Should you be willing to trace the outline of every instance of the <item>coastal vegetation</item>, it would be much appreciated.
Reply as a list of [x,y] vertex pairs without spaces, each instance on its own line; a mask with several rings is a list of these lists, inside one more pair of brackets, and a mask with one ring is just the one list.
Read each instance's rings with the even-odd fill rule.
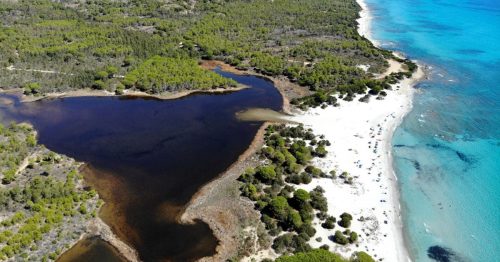
[[14,181],[21,165],[24,160],[36,145],[36,139],[30,127],[26,125],[17,125],[13,124],[6,127],[0,124],[0,135],[2,139],[0,141],[0,172],[2,175],[2,184],[9,184]]
[[[377,99],[382,99],[387,95],[386,90],[390,90],[392,85],[405,78],[410,78],[417,69],[417,64],[408,59],[402,59],[388,53],[387,56],[404,65],[406,71],[402,72],[394,72],[381,79],[375,79],[369,74],[358,73],[356,76],[355,71],[350,71],[353,77],[340,80],[336,78],[336,74],[331,71],[337,72],[337,70],[344,70],[344,72],[349,72],[346,70],[360,70],[357,68],[347,67],[340,69],[341,66],[337,63],[329,64],[324,64],[329,61],[322,61],[322,71],[324,74],[318,74],[313,72],[309,75],[303,75],[303,77],[298,79],[299,83],[303,85],[311,86],[311,89],[315,91],[312,95],[296,98],[291,101],[292,104],[303,110],[309,107],[316,107],[320,106],[324,108],[329,105],[338,106],[337,100],[342,99],[348,101],[352,101],[356,95],[361,95],[359,101],[368,103],[370,96],[377,96]],[[338,95],[338,99],[335,96]]]
[[365,252],[356,252],[350,259],[346,259],[336,254],[327,251],[323,249],[316,249],[306,252],[301,252],[293,255],[287,256],[281,256],[274,261],[279,262],[374,262],[375,260]]
[[145,61],[136,68],[127,74],[122,82],[126,88],[130,88],[134,87],[142,91],[149,93],[161,93],[167,91],[173,91],[195,89],[201,89],[222,88],[226,86],[236,86],[235,80],[225,78],[211,71],[205,70],[198,66],[195,60],[178,58],[168,58],[156,56]]
[[[226,62],[242,70],[251,70],[269,76],[287,79],[311,90],[313,95],[294,99],[290,102],[299,108],[337,106],[339,99],[352,100],[359,94],[363,102],[373,95],[382,100],[390,86],[417,70],[413,62],[395,57],[389,52],[376,48],[366,39],[357,34],[355,21],[359,8],[355,1],[326,0],[188,1],[75,1],[40,1],[7,1],[0,3],[0,80],[6,88],[20,87],[25,95],[38,96],[49,93],[89,88],[123,94],[128,90],[157,94],[187,90],[206,90],[236,86],[235,82],[198,66],[199,59],[213,59]],[[6,219],[1,221],[4,230],[0,232],[0,259],[56,259],[69,243],[81,235],[83,222],[94,216],[99,205],[95,191],[84,188],[75,163],[36,144],[36,137],[29,126],[13,125],[2,128],[0,169],[4,186],[0,192],[0,212],[5,212]],[[321,227],[333,231],[330,240],[342,246],[358,242],[358,234],[349,229],[353,220],[351,214],[343,213],[338,217],[331,216],[323,189],[319,186],[310,191],[300,188],[316,178],[336,176],[312,165],[312,159],[326,156],[329,142],[301,126],[274,125],[267,129],[264,146],[259,154],[263,164],[247,170],[240,178],[242,195],[252,201],[275,251],[285,255],[276,261],[372,261],[367,253],[357,253],[347,260],[329,252],[327,244],[320,249],[312,249],[309,243],[316,233],[312,222],[319,219]],[[386,58],[392,58],[406,65],[407,72],[393,73],[382,79],[373,79],[387,67]],[[341,174],[347,183],[352,183],[352,177]],[[364,71],[359,65],[367,66]]]
[[[284,254],[306,252],[311,252],[312,256],[321,256],[323,251],[314,251],[309,244],[310,239],[317,233],[312,223],[315,218],[322,221],[322,227],[330,230],[335,228],[336,218],[328,215],[328,206],[323,189],[319,186],[308,192],[300,187],[301,184],[309,184],[312,179],[332,176],[313,166],[311,160],[315,157],[324,157],[327,153],[324,145],[329,145],[329,141],[315,135],[309,130],[300,125],[295,126],[279,125],[272,125],[266,128],[265,139],[265,145],[260,152],[261,164],[254,168],[248,168],[238,179],[241,183],[240,191],[242,195],[252,201],[256,210],[260,212],[261,221],[265,226],[267,232],[272,241],[272,247],[277,254]],[[341,213],[338,222],[339,227],[347,228],[342,232],[337,230],[331,238],[333,242],[343,245],[357,242],[357,233],[349,230],[353,217],[347,213]],[[277,261],[296,261],[285,258]]]
[[275,260],[277,262],[314,262],[318,261],[337,262],[347,262],[349,261],[338,255],[327,251],[322,249],[316,249],[307,252],[299,253],[289,256],[284,256],[280,257]]
[[[359,81],[368,81],[372,73],[380,73],[387,65],[385,58],[393,56],[388,52],[377,48],[356,33],[356,24],[359,8],[355,1],[323,0],[299,1],[295,0],[257,1],[159,1],[57,1],[43,0],[34,2],[28,1],[5,1],[0,4],[0,80],[8,87],[23,87],[26,95],[42,95],[49,92],[57,92],[85,88],[103,89],[121,94],[129,88],[151,93],[189,89],[206,89],[231,86],[233,82],[199,68],[194,64],[200,59],[214,59],[226,62],[244,70],[250,69],[272,76],[283,76],[320,93],[312,99],[308,98],[298,104],[312,105],[309,101],[336,103],[329,96],[334,92],[346,93],[349,97],[366,89],[367,84]],[[361,70],[356,65],[368,65],[368,72]]]
[[77,170],[80,165],[73,160],[61,155],[56,154],[37,144],[35,132],[30,126],[23,124],[12,124],[6,127],[0,124],[0,151],[2,155],[0,166],[3,185],[0,189],[0,260],[10,259],[18,261],[30,260],[39,261],[55,260],[62,252],[79,239],[85,229],[85,225],[88,220],[95,216],[100,204],[96,192],[83,186],[81,176]]

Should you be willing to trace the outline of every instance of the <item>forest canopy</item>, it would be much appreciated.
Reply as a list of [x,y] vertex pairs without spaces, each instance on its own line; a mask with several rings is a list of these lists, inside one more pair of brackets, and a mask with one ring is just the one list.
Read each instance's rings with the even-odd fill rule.
[[222,87],[230,85],[236,85],[235,81],[221,76],[216,73],[201,68],[195,60],[182,58],[167,58],[158,56],[154,56],[141,64],[138,67],[127,74],[122,82],[129,88],[134,87],[140,90],[150,93],[161,93],[167,91],[171,91],[188,89],[206,89]]
[[[4,87],[25,87],[25,94],[33,95],[91,87],[121,93],[124,87],[138,89],[153,93],[169,90],[209,88],[233,84],[212,74],[195,69],[193,62],[202,59],[214,59],[227,62],[241,69],[253,69],[267,75],[284,76],[312,89],[337,90],[348,91],[354,78],[367,78],[372,73],[380,72],[387,66],[384,58],[391,54],[377,48],[356,32],[359,7],[354,0],[277,0],[273,1],[263,0],[250,1],[236,0],[188,1],[137,0],[133,1],[82,1],[72,0],[60,1],[41,0],[37,1],[4,1],[0,3],[0,79]],[[169,66],[170,61],[181,61],[174,73],[160,76]],[[143,75],[153,61],[162,60],[162,66],[153,72]],[[368,73],[356,68],[361,64],[370,66]],[[102,74],[108,68],[115,68],[114,72],[106,76]],[[190,74],[201,79],[194,82]]]

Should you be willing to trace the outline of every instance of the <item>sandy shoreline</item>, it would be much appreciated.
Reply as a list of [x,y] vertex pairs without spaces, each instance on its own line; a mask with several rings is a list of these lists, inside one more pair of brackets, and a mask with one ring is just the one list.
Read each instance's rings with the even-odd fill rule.
[[[355,251],[366,251],[377,258],[384,258],[384,261],[410,261],[403,237],[397,182],[392,166],[391,143],[393,132],[411,108],[415,82],[424,76],[421,67],[411,79],[406,79],[393,86],[394,90],[388,92],[388,96],[383,100],[376,100],[374,96],[369,103],[356,101],[349,102],[341,101],[341,107],[329,107],[325,109],[312,109],[287,119],[296,122],[300,122],[313,129],[317,135],[323,134],[333,143],[328,149],[330,153],[326,159],[317,160],[316,164],[325,171],[335,170],[339,173],[346,171],[357,177],[353,186],[344,184],[339,180],[334,182],[330,179],[314,179],[311,184],[303,187],[311,191],[316,185],[322,185],[326,191],[330,214],[336,216],[346,211],[358,218],[364,217],[366,221],[353,223],[353,229],[361,234],[358,248],[354,245],[343,247],[332,243],[328,238],[334,232],[323,229],[316,221],[315,227],[318,233],[310,242],[311,246],[318,247],[325,243],[335,247],[331,250],[348,257]],[[236,210],[252,213],[252,206],[242,200],[223,201],[219,191],[225,191],[234,186],[235,180],[243,170],[242,166],[252,165],[252,156],[262,144],[262,127],[249,148],[228,170],[213,181],[204,186],[191,200],[179,220],[188,224],[195,219],[201,219],[209,225],[220,242],[215,256],[202,259],[204,261],[215,261],[226,258],[228,254],[235,252],[235,240],[238,236],[234,231],[238,226],[238,216]],[[358,168],[359,163],[353,163],[359,160],[367,161],[376,158],[370,171]],[[220,62],[210,62],[210,66],[219,65],[223,70],[241,74],[246,74]],[[387,72],[397,72],[404,69],[399,63],[392,60]],[[374,146],[377,142],[377,153],[373,153],[373,148],[368,148],[370,142]],[[322,237],[322,242],[315,241],[316,237]],[[377,130],[383,127],[379,135]],[[238,202],[242,206],[235,208]],[[379,178],[378,173],[385,174]],[[288,95],[280,90],[283,96]],[[368,136],[371,131],[374,137]],[[261,258],[260,253],[254,253]],[[271,250],[266,248],[262,252]]]
[[[413,87],[417,82],[425,78],[424,65],[416,63],[418,64],[418,69],[411,79],[406,79],[400,84],[409,86],[410,94],[406,96],[407,106],[401,109],[400,116],[388,127],[390,131],[387,134],[384,140],[387,154],[387,167],[389,172],[394,178],[392,184],[393,204],[397,213],[397,217],[393,230],[397,230],[395,232],[399,246],[402,250],[400,256],[405,256],[405,261],[411,261],[412,259],[409,249],[408,243],[404,233],[400,199],[399,185],[397,181],[397,176],[394,169],[394,165],[392,153],[392,138],[395,130],[401,123],[406,115],[411,111],[413,104],[413,96],[415,91]],[[380,48],[380,42],[374,39],[372,33],[372,14],[365,0],[356,0],[362,9],[360,12],[360,17],[358,20],[358,33],[364,36],[376,46]],[[393,52],[395,56],[402,59],[404,58],[404,54]],[[390,62],[390,67],[394,67],[394,64]]]
[[[393,169],[391,140],[395,130],[405,116],[411,109],[414,92],[413,85],[425,75],[420,67],[411,79],[406,79],[395,85],[384,100],[376,100],[374,96],[369,103],[356,101],[349,102],[341,101],[341,107],[329,107],[325,109],[312,109],[288,119],[294,122],[300,122],[313,129],[317,135],[323,134],[333,144],[327,149],[330,153],[326,159],[317,160],[316,165],[326,171],[335,170],[339,173],[346,171],[356,177],[353,186],[345,184],[339,179],[333,181],[329,179],[314,179],[312,183],[303,187],[310,191],[319,184],[325,189],[331,215],[337,216],[344,212],[348,212],[358,219],[362,217],[364,221],[355,221],[352,229],[360,234],[359,245],[338,246],[328,239],[335,232],[323,229],[316,220],[315,225],[318,234],[310,241],[311,247],[319,247],[323,244],[328,244],[333,251],[348,257],[355,251],[366,251],[377,259],[384,259],[384,261],[411,261],[405,242],[403,234],[397,179]],[[237,235],[231,232],[237,222],[234,212],[236,208],[226,208],[227,216],[218,211],[224,208],[220,194],[214,193],[219,190],[225,190],[229,187],[225,183],[233,182],[243,170],[241,166],[248,166],[249,159],[262,142],[262,138],[258,133],[249,149],[223,174],[219,178],[204,186],[191,200],[180,220],[184,222],[190,222],[197,218],[209,224],[220,241],[216,255],[202,260],[209,261],[226,258],[229,253],[234,252],[234,241]],[[241,71],[221,62],[209,61],[202,66],[209,68],[219,66],[225,71],[241,74],[261,75],[252,71],[248,72]],[[393,72],[403,71],[404,67],[396,60],[389,60],[389,67],[385,73],[376,78],[381,78]],[[284,98],[284,111],[288,113],[291,109],[287,102],[289,94],[278,85],[276,79],[271,78]],[[360,19],[360,28],[368,30],[369,17],[366,11]],[[262,256],[261,252],[270,251],[270,249],[265,249],[250,256],[262,258],[275,255],[269,254]],[[321,237],[322,241],[316,241],[316,237]],[[231,247],[224,247],[228,242]],[[373,151],[376,143],[377,151]]]
[[[292,118],[293,121],[304,123],[307,127],[311,127],[317,135],[323,135],[333,144],[326,149],[330,152],[326,159],[316,160],[316,165],[325,171],[336,170],[338,174],[345,170],[355,176],[354,185],[343,184],[340,179],[334,180],[326,178],[314,179],[312,183],[302,187],[309,190],[320,184],[325,190],[325,195],[328,199],[329,213],[337,217],[343,212],[350,212],[356,219],[363,217],[365,221],[354,221],[352,229],[360,234],[359,246],[351,245],[344,247],[335,244],[328,239],[338,228],[332,231],[323,229],[319,224],[314,224],[318,234],[310,240],[311,246],[318,247],[325,243],[331,246],[330,250],[348,257],[355,251],[366,251],[377,259],[382,258],[386,261],[411,261],[403,236],[397,179],[393,169],[391,141],[394,131],[411,108],[413,95],[415,91],[412,87],[424,74],[420,67],[418,71],[411,79],[406,79],[394,86],[400,87],[389,93],[385,100],[376,100],[373,96],[368,104],[356,100],[351,102],[340,101],[341,106],[309,110]],[[214,256],[203,258],[202,261],[220,261],[228,258],[236,252],[241,221],[256,214],[251,203],[247,203],[239,198],[239,191],[229,193],[235,197],[226,203],[221,197],[220,190],[234,190],[237,178],[247,166],[255,162],[255,152],[262,146],[265,123],[256,135],[251,145],[228,170],[200,189],[187,205],[179,220],[185,223],[192,223],[197,219],[201,219],[209,225],[220,242]],[[118,239],[107,225],[99,219],[98,225],[101,238],[111,244],[131,261],[138,261],[137,252]],[[289,98],[305,95],[307,91],[284,79],[264,76],[273,81],[283,98],[283,112],[290,112]],[[140,92],[126,92],[126,96],[154,97],[161,99],[175,99],[195,93],[220,93],[242,90],[244,86],[228,89],[196,90],[156,96]],[[372,40],[370,21],[371,16],[366,4],[363,0],[357,0],[361,8],[358,32],[379,47],[379,42]],[[117,96],[110,92],[90,90],[82,90],[73,92],[48,94],[48,98],[86,96]],[[201,65],[207,68],[219,66],[224,70],[232,73],[247,74],[221,62],[215,61],[205,61]],[[390,63],[390,70],[398,70],[398,64]],[[27,102],[38,100],[24,97],[22,101]],[[249,70],[248,74],[263,76],[257,73]],[[315,241],[316,237],[322,237],[322,242]]]
[[283,101],[282,112],[289,114],[291,110],[290,100],[297,97],[302,97],[311,94],[311,93],[308,89],[290,81],[285,77],[276,77],[264,75],[253,70],[243,71],[221,61],[213,60],[205,60],[201,62],[201,66],[206,69],[212,70],[219,67],[224,71],[229,72],[234,74],[245,75],[250,75],[264,78],[272,81],[274,85],[281,94]]
[[[86,239],[97,237],[101,240],[109,244],[118,254],[121,258],[127,261],[134,262],[140,261],[138,252],[130,245],[122,240],[102,218],[100,213],[104,210],[104,205],[99,208],[99,215],[91,219],[87,225],[84,233],[80,235],[79,239],[75,242],[63,252],[59,256],[56,261],[61,261],[59,260],[67,255],[66,259],[73,258],[71,254],[69,254],[72,249],[77,247],[80,242]],[[88,180],[91,173],[90,168],[88,164],[82,163],[79,169],[80,173],[84,175],[85,185],[93,186],[95,188]],[[99,199],[103,200],[102,195],[99,195]]]
[[[388,92],[388,96],[383,100],[376,100],[373,96],[370,102],[366,103],[357,101],[347,102],[341,100],[340,107],[329,107],[325,109],[311,109],[291,119],[302,123],[307,127],[312,128],[315,134],[324,136],[333,144],[326,149],[330,152],[325,159],[319,159],[315,161],[316,165],[326,171],[335,170],[338,175],[344,171],[349,173],[355,179],[353,185],[345,184],[343,180],[338,178],[333,180],[329,178],[314,179],[312,183],[301,187],[307,190],[311,190],[319,184],[323,187],[328,200],[329,214],[337,217],[343,212],[348,212],[359,220],[362,216],[364,221],[353,222],[352,229],[360,234],[359,248],[353,245],[345,247],[336,245],[331,250],[348,257],[355,251],[366,251],[377,259],[382,258],[386,261],[410,261],[404,241],[400,211],[398,186],[396,177],[392,167],[391,142],[394,131],[412,106],[411,100],[415,91],[412,86],[424,74],[420,68],[412,79],[406,79],[394,86],[399,88]],[[324,244],[333,245],[328,239],[335,231],[323,229],[318,222],[315,226],[317,233],[315,237],[321,237],[323,241],[310,240],[311,246],[318,247]]]
[[[208,224],[220,242],[213,256],[200,259],[202,261],[219,261],[228,259],[236,253],[240,247],[235,240],[240,234],[242,224],[247,229],[254,226],[249,224],[259,220],[258,214],[253,208],[253,204],[249,202],[242,203],[239,197],[239,185],[236,179],[247,167],[256,165],[258,161],[255,152],[262,147],[265,130],[269,123],[265,122],[258,131],[248,149],[227,170],[205,185],[195,194],[177,219],[180,223],[191,224],[197,220],[201,220]],[[270,80],[281,94],[283,99],[282,111],[286,113],[290,112],[289,98],[300,97],[310,93],[307,89],[291,82],[284,78],[266,76],[252,70],[242,71],[222,62],[213,60],[204,60],[200,65],[207,69],[214,69],[218,66],[224,71],[236,74],[258,76]],[[123,242],[99,216],[92,223],[87,233],[81,236],[80,240],[91,237],[97,236],[115,248],[119,254],[129,261],[140,261],[137,251],[132,247]],[[58,93],[50,93],[40,97],[22,95],[22,89],[14,89],[0,90],[0,93],[20,94],[21,102],[33,102],[38,100],[71,97],[119,97],[119,95],[102,90],[83,89]],[[236,88],[222,88],[206,90],[191,90],[159,95],[153,95],[142,92],[125,90],[124,96],[139,97],[149,97],[159,99],[176,99],[196,93],[222,93],[238,91],[249,87],[239,84]],[[234,195],[229,201],[225,201],[217,191],[220,190],[233,190]],[[257,251],[259,246],[245,248]],[[251,237],[256,237],[256,232],[249,232]],[[75,241],[75,245],[80,241]]]
[[[237,161],[231,165],[228,169],[198,191],[187,205],[182,213],[178,218],[179,223],[192,224],[198,219],[208,224],[219,243],[213,256],[201,258],[199,261],[225,261],[229,259],[239,252],[241,248],[241,237],[244,228],[251,227],[252,221],[259,221],[260,214],[254,210],[254,205],[249,201],[243,201],[240,195],[238,177],[249,167],[255,166],[259,161],[255,153],[263,146],[265,130],[269,124],[264,122],[257,132],[252,142],[242,155],[239,156]],[[257,251],[259,247],[244,247],[247,249],[252,249],[253,253]]]
[[[123,95],[119,95],[105,90],[85,89],[74,90],[63,92],[48,93],[41,96],[25,96],[21,88],[7,89],[0,88],[0,93],[7,93],[20,94],[21,102],[32,102],[44,99],[48,99],[72,97],[135,97],[154,98],[162,100],[178,99],[184,97],[195,94],[219,94],[239,91],[250,87],[238,83],[237,87],[219,88],[200,90],[186,90],[175,92],[168,92],[161,94],[150,94],[145,92],[125,89]],[[283,101],[282,111],[289,114],[291,108],[290,103],[290,98],[301,97],[310,94],[307,89],[289,81],[284,77],[277,77],[267,76],[252,70],[244,71],[238,69],[221,61],[213,60],[201,60],[200,65],[203,69],[213,70],[218,66],[224,71],[235,74],[244,75],[251,75],[265,78],[273,82],[274,85],[282,95]]]
[[[333,144],[326,149],[330,152],[326,159],[316,160],[316,165],[326,171],[334,170],[339,174],[345,171],[355,178],[353,185],[346,184],[340,179],[316,179],[310,184],[301,187],[310,191],[319,184],[323,187],[328,201],[330,215],[337,216],[343,212],[348,212],[361,221],[353,223],[352,229],[360,234],[360,240],[358,246],[344,246],[334,245],[332,251],[348,256],[355,251],[366,251],[377,260],[383,258],[384,261],[411,261],[404,237],[400,203],[399,188],[396,175],[393,168],[392,149],[391,141],[395,130],[405,116],[411,110],[415,83],[425,76],[421,65],[411,79],[406,79],[395,85],[384,100],[377,100],[373,96],[367,104],[356,100],[351,102],[340,101],[340,107],[329,107],[325,109],[312,109],[292,119],[312,128],[317,135],[323,135]],[[364,36],[378,46],[380,44],[371,38],[371,18],[369,9],[363,0],[357,0],[361,8],[358,31],[360,35]],[[317,233],[315,237],[321,237],[322,241],[310,240],[311,246],[318,247],[324,244],[333,245],[328,239],[335,231],[327,230],[316,224]],[[403,67],[398,62],[390,59],[388,73],[400,71]]]
[[371,24],[372,16],[367,4],[366,4],[365,0],[356,0],[361,9],[360,14],[359,12],[360,18],[357,20],[358,24],[358,31],[359,35],[363,36],[366,38],[375,45],[375,46],[380,47],[380,43],[377,41],[373,39],[371,28]]
[[116,95],[115,93],[103,90],[86,89],[82,89],[64,92],[56,93],[48,93],[41,96],[27,96],[22,94],[22,89],[17,89],[1,90],[0,93],[17,93],[21,94],[21,102],[32,102],[44,99],[48,99],[72,97],[136,97],[153,98],[163,100],[178,99],[189,95],[196,94],[216,94],[240,91],[248,87],[240,84],[235,87],[223,88],[219,88],[203,90],[187,90],[162,94],[154,95],[156,94],[149,94],[144,92],[131,90],[125,90],[123,95]]
[[[269,121],[262,124],[248,148],[227,170],[205,185],[193,196],[178,219],[179,222],[187,224],[194,223],[196,219],[207,223],[212,230],[219,243],[213,256],[200,259],[200,261],[225,261],[242,252],[251,252],[247,255],[256,254],[264,248],[259,246],[255,227],[260,223],[260,214],[255,210],[252,202],[241,198],[237,178],[249,167],[254,167],[260,163],[256,152],[263,146],[266,127],[271,124]],[[266,78],[270,80],[282,95],[283,101],[282,111],[288,114],[291,110],[289,99],[295,97],[307,95],[309,91],[305,88],[284,79],[266,76],[253,71],[242,71],[221,61],[202,61],[201,66],[207,69],[213,69],[218,66],[224,71],[242,75],[252,75]],[[241,240],[252,239],[251,244],[246,243],[242,246]],[[264,252],[269,251],[266,246]]]
[[[97,237],[109,244],[117,253],[121,258],[131,262],[136,262],[140,261],[137,251],[117,237],[110,228],[100,217],[93,218],[88,224],[86,232],[80,235],[80,237],[76,240],[62,252],[56,260],[59,261],[66,256],[68,256],[68,253],[80,243],[81,241],[95,237]],[[69,255],[70,259],[73,256]]]

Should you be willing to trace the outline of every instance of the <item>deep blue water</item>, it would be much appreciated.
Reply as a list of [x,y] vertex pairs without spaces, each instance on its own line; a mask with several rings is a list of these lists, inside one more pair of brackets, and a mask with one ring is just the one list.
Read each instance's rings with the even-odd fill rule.
[[398,129],[393,139],[396,171],[399,177],[406,232],[412,254],[417,261],[429,261],[431,256],[440,256],[441,261],[497,261],[500,253],[500,51],[500,0],[367,0],[368,5],[374,18],[372,26],[373,37],[383,43],[383,47],[401,52],[432,67],[429,75],[430,79],[419,84],[420,93],[415,97],[413,110]]

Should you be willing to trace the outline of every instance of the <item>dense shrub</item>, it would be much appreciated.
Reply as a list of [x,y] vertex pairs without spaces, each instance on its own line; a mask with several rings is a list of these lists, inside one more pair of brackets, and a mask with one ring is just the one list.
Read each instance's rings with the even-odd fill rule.
[[241,185],[241,189],[242,195],[247,197],[251,199],[252,200],[257,200],[257,190],[256,186],[250,183],[249,183]]
[[329,250],[329,246],[326,244],[324,244],[319,247],[320,249]]
[[283,74],[283,72],[285,68],[285,63],[283,59],[278,57],[273,56],[269,54],[260,52],[255,52],[252,56],[250,60],[250,65],[257,68],[258,70],[259,71],[265,74],[270,75],[278,75]]
[[270,211],[273,217],[274,217],[280,220],[284,220],[287,217],[289,209],[290,208],[288,204],[287,199],[281,196],[276,196],[278,197],[273,198],[270,203],[269,206]]
[[[243,183],[240,188],[243,196],[255,201],[255,208],[261,212],[261,220],[265,224],[269,234],[277,237],[283,229],[292,233],[278,236],[273,246],[276,252],[294,252],[307,251],[311,249],[307,243],[316,232],[311,224],[314,217],[313,203],[317,209],[327,212],[327,206],[326,199],[323,195],[324,190],[320,187],[316,187],[313,191],[309,192],[302,189],[295,190],[293,186],[285,184],[283,179],[290,183],[310,183],[313,177],[324,177],[324,171],[309,164],[312,157],[311,151],[312,147],[306,146],[316,137],[311,130],[307,130],[301,125],[296,126],[274,125],[267,127],[265,135],[265,145],[260,152],[260,157],[269,164],[259,166],[254,169],[248,169],[237,179]],[[327,141],[322,139],[317,142],[318,146],[327,144]]]
[[265,165],[267,166],[260,166],[256,171],[256,177],[260,180],[266,183],[269,183],[276,179],[276,172],[274,166],[270,165]]
[[312,225],[308,223],[305,223],[299,228],[298,233],[304,233],[310,237],[313,237],[315,235],[316,231]]
[[349,243],[349,241],[344,235],[341,231],[337,230],[334,235],[333,237],[333,241],[338,244],[343,245],[345,245]]
[[289,229],[298,230],[303,224],[302,218],[301,217],[298,211],[291,209],[290,211],[289,209],[288,215],[285,222],[287,226]]
[[356,252],[354,255],[353,261],[351,262],[375,262],[375,260],[368,254],[366,252],[360,251],[361,252]]
[[325,219],[329,216],[326,212],[320,211],[322,212],[318,212],[316,215],[318,219],[323,220],[327,220]]
[[312,166],[307,166],[305,169],[306,172],[308,173],[312,176],[316,178],[321,176],[323,172],[319,168]]
[[294,242],[293,237],[295,236],[291,233],[287,233],[282,235],[275,238],[273,242],[272,247],[275,251],[279,253],[283,253],[286,251],[293,251],[294,249]]
[[341,226],[345,228],[349,228],[351,224],[352,218],[352,216],[351,215],[347,213],[344,213],[340,215],[341,219],[338,223]]
[[30,82],[32,83],[28,83],[23,86],[24,92],[24,94],[29,95],[38,95],[40,91],[41,86],[39,85],[41,84],[34,82]]
[[358,234],[356,232],[352,231],[351,233],[350,231],[349,238],[349,242],[352,243],[356,242],[358,239]]
[[293,247],[295,252],[306,252],[311,250],[312,249],[308,243],[306,242],[308,242],[310,238],[307,234],[303,233],[298,234],[300,235],[295,235],[293,238]]
[[312,178],[309,174],[305,173],[301,173],[299,177],[299,182],[303,184],[308,184],[312,182]]
[[293,200],[299,207],[305,205],[311,199],[310,195],[306,190],[302,189],[299,189],[295,191],[293,195]]
[[325,157],[327,154],[328,153],[326,149],[323,145],[318,145],[320,146],[317,146],[314,152],[316,156],[321,157]]
[[340,256],[323,249],[316,249],[307,252],[299,253],[296,254],[291,256],[284,256],[280,257],[275,260],[277,262],[349,262]]
[[281,190],[279,194],[279,195],[284,197],[287,198],[288,198],[295,192],[295,188],[293,186],[289,185],[285,185]]
[[195,60],[183,58],[172,58],[156,56],[145,61],[139,66],[126,75],[122,82],[127,87],[134,87],[140,90],[150,93],[161,93],[167,91],[173,91],[185,89],[208,89],[220,87],[232,86],[236,85],[236,81],[225,78],[213,72],[201,68]]
[[311,200],[311,206],[315,209],[320,211],[325,212],[328,210],[328,205],[326,197],[324,197],[323,193],[317,190],[314,190],[310,192]]
[[[298,185],[302,183],[301,177],[302,176],[297,174],[293,174],[289,176],[286,179],[287,182]],[[306,175],[308,176],[307,173]]]
[[325,222],[321,224],[322,227],[328,229],[333,229],[335,226],[336,221],[335,217],[329,216],[328,216],[325,221]]

